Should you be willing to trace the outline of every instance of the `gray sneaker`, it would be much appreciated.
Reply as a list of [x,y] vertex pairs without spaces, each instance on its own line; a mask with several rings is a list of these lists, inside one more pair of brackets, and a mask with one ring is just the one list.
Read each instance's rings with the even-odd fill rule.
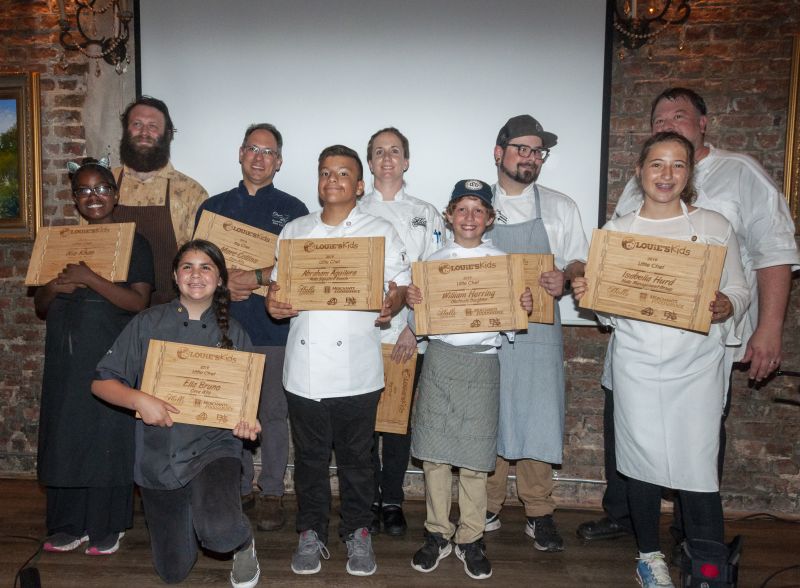
[[305,575],[317,573],[321,570],[321,565],[320,556],[325,559],[329,559],[330,555],[325,545],[320,541],[316,532],[312,530],[306,530],[300,534],[298,546],[292,557],[291,568],[295,574]]
[[248,546],[234,554],[233,559],[233,564],[230,576],[231,584],[233,588],[253,588],[258,582],[260,575],[260,569],[256,554],[254,540],[253,538]]
[[357,576],[368,576],[373,574],[377,569],[377,565],[371,542],[371,537],[369,531],[366,527],[358,528],[346,541],[348,553],[348,562],[345,570],[350,574]]

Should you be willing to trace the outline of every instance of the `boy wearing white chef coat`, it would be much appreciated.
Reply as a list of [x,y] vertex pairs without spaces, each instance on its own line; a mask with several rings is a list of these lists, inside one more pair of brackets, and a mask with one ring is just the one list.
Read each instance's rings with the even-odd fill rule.
[[374,489],[374,475],[371,458],[376,411],[384,380],[379,327],[402,308],[406,287],[410,281],[409,266],[402,241],[389,222],[363,212],[356,201],[364,189],[362,164],[356,152],[342,145],[334,145],[323,150],[319,157],[318,188],[322,210],[292,221],[285,226],[279,237],[276,254],[279,259],[282,239],[308,238],[385,237],[384,279],[386,295],[381,312],[349,311],[294,311],[290,304],[276,301],[273,293],[280,288],[274,268],[267,304],[268,313],[277,319],[291,317],[284,367],[283,382],[287,395],[295,455],[295,484],[298,506],[296,526],[300,534],[299,543],[292,559],[292,570],[298,574],[313,574],[321,569],[320,557],[327,559],[328,522],[331,498],[329,468],[331,451],[335,446],[341,503],[340,537],[346,542],[348,551],[347,572],[353,575],[364,576],[373,574],[377,569],[368,528],[372,520],[371,507]]

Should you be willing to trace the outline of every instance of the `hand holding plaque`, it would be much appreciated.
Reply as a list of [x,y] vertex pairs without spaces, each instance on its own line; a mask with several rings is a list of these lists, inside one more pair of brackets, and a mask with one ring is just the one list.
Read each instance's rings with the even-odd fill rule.
[[[522,256],[502,255],[484,257],[447,259],[412,263],[412,281],[422,294],[422,302],[414,305],[416,334],[422,335],[513,330],[527,329],[528,315],[519,302],[526,286]],[[409,302],[414,302],[414,289],[409,288]]]
[[310,310],[381,310],[383,303],[384,237],[358,237],[360,238],[285,239],[280,242],[278,265],[278,289],[272,291],[271,295],[278,302],[291,305],[291,311]]
[[709,302],[715,299],[715,293],[719,286],[727,248],[722,246],[595,229],[593,235],[585,272],[587,288],[580,300],[579,307],[708,334],[712,318]]

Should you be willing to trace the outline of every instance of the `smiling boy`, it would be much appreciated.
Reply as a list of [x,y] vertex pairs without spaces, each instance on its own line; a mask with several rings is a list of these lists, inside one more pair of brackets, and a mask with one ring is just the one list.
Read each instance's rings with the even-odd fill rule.
[[313,574],[321,570],[320,556],[330,557],[326,548],[331,498],[329,468],[331,450],[335,445],[341,504],[340,537],[346,542],[348,551],[347,573],[361,576],[372,575],[377,569],[368,528],[372,519],[371,506],[374,489],[374,476],[371,455],[377,406],[384,383],[379,326],[388,323],[402,306],[410,274],[403,243],[389,222],[363,212],[356,201],[364,191],[363,168],[356,151],[341,145],[334,145],[323,150],[319,157],[318,191],[323,209],[288,223],[280,234],[276,254],[280,258],[281,240],[308,238],[385,237],[384,283],[387,294],[380,313],[359,311],[294,311],[290,304],[275,301],[277,269],[273,270],[267,309],[275,319],[291,317],[282,382],[287,394],[295,454],[295,484],[298,506],[296,526],[300,534],[298,546],[292,558],[292,570],[298,574]]

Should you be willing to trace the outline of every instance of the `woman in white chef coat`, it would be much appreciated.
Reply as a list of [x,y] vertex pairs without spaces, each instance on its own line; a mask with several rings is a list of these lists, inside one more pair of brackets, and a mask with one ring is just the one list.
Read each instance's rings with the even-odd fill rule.
[[[722,510],[716,466],[719,443],[719,425],[725,397],[723,366],[724,346],[741,344],[736,328],[749,303],[749,293],[743,273],[736,236],[729,222],[718,213],[692,206],[695,195],[691,179],[694,166],[693,145],[677,133],[658,133],[644,143],[635,171],[645,197],[640,209],[607,223],[604,229],[726,246],[727,252],[719,292],[707,303],[714,317],[708,335],[616,316],[600,316],[600,321],[615,328],[612,358],[618,471],[626,476],[633,525],[640,553],[636,572],[643,586],[673,586],[658,543],[661,487],[677,489],[688,538],[722,542],[724,537]],[[574,296],[579,300],[587,291],[587,278],[573,280]]]

